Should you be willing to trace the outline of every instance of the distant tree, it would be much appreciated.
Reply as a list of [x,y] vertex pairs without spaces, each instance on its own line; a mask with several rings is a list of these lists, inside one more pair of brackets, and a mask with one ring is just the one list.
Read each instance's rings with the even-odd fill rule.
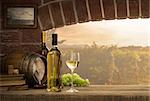
[[[110,56],[109,57],[110,63],[109,64],[109,68],[111,71],[110,70],[110,75],[108,79],[108,84],[114,84],[112,83],[116,80],[113,79],[117,78],[118,82],[121,83],[121,76],[118,68],[115,63],[114,51],[117,49],[117,46],[112,46],[108,48],[108,52]],[[115,75],[116,75],[116,76],[115,77]]]
[[98,48],[98,46],[94,40],[93,43],[91,46],[93,48]]
[[[65,63],[65,61],[66,57],[69,51],[72,50],[78,50],[80,53],[81,58],[79,66],[75,71],[82,76],[84,77],[82,78],[88,78],[91,82],[91,84],[126,84],[124,85],[133,84],[149,84],[150,80],[150,71],[149,73],[150,67],[150,56],[149,47],[133,47],[135,46],[129,47],[124,47],[110,46],[112,47],[106,46],[100,46],[94,42],[93,43],[91,46],[87,45],[84,47],[73,47],[66,48],[62,50],[62,55]],[[63,66],[64,72],[69,72],[69,71],[64,62]]]

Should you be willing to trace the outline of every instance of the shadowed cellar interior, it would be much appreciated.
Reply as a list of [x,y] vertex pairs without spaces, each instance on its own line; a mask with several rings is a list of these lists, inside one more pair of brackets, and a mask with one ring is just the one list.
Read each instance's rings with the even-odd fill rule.
[[[41,48],[42,31],[47,31],[53,29],[60,28],[64,26],[68,26],[75,25],[79,23],[83,23],[90,22],[108,20],[112,20],[119,19],[117,20],[128,19],[139,19],[137,18],[146,19],[150,19],[150,0],[1,0],[0,3],[0,74],[7,74],[8,72],[7,66],[5,64],[6,57],[13,53],[28,52],[33,52],[40,53]],[[95,84],[104,84],[104,86],[91,86],[88,88],[79,88],[81,91],[81,96],[79,92],[79,94],[72,95],[62,91],[59,95],[55,94],[48,93],[44,90],[37,90],[32,89],[24,91],[21,91],[21,93],[16,93],[14,89],[9,89],[12,91],[6,91],[0,94],[2,100],[11,100],[11,95],[13,100],[23,100],[28,99],[39,100],[43,99],[46,100],[48,99],[56,101],[58,100],[67,101],[68,99],[74,101],[78,100],[82,101],[83,100],[90,101],[94,100],[101,101],[106,101],[115,100],[119,101],[124,100],[133,101],[149,101],[149,85],[145,86],[144,85],[138,86],[111,86],[111,84],[118,84],[115,82],[110,82],[112,78],[108,79],[109,77],[105,76],[108,72],[106,71],[97,72],[97,68],[93,68],[91,69],[89,68],[86,70],[91,71],[89,74],[95,71],[99,74],[104,75],[103,77],[107,79],[103,80],[99,79],[97,82],[91,80],[94,78],[92,74],[90,80]],[[95,59],[100,59],[102,63],[98,63],[101,64],[100,69],[106,66],[106,70],[110,70],[109,66],[113,67],[115,73],[116,73],[114,77],[119,77],[116,75],[122,75],[127,81],[130,76],[133,80],[133,82],[130,80],[130,84],[137,84],[138,79],[136,83],[134,81],[138,76],[136,72],[133,78],[130,75],[126,76],[126,74],[119,74],[115,66],[125,67],[133,63],[133,67],[143,67],[150,68],[148,63],[149,59],[149,54],[148,52],[149,48],[145,47],[146,48],[138,47],[128,47],[128,52],[125,47],[119,48],[114,46],[110,47],[101,47],[97,46],[97,44],[93,42],[90,48],[88,46],[79,50],[81,54],[88,55],[94,49],[95,55],[99,52],[99,57]],[[6,25],[6,7],[10,7],[12,6],[17,6],[21,7],[28,6],[34,6],[36,11],[35,16],[35,22],[36,22],[34,27],[29,26],[28,28],[24,28],[18,27],[14,28]],[[130,74],[133,75],[134,71],[138,71],[137,68],[132,68]],[[81,60],[81,66],[87,63],[86,61]],[[79,69],[79,74],[83,72],[87,68],[83,68],[81,72]],[[123,78],[122,84],[127,84],[129,81],[125,82]],[[122,59],[129,63],[128,64],[122,63]],[[146,76],[150,73],[142,68],[144,72],[147,72]],[[86,72],[81,75],[86,78]],[[88,61],[89,66],[93,63]],[[115,78],[115,80],[120,80],[120,78]],[[127,68],[123,70],[128,72]],[[142,80],[144,79],[140,79],[146,75],[144,75],[139,79]],[[96,65],[97,62],[92,62]],[[111,60],[109,62],[104,60]],[[113,50],[114,53],[110,52]],[[21,95],[19,99],[19,94]],[[139,56],[141,60],[139,60]],[[99,91],[95,90],[101,90]]]

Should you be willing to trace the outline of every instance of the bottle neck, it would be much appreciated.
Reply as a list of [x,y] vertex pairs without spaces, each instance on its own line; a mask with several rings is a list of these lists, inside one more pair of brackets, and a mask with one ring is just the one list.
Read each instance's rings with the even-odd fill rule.
[[52,45],[53,48],[58,48],[58,45]]
[[52,34],[52,45],[53,47],[57,46],[57,34]]
[[42,42],[42,46],[47,46],[45,45],[47,44]]
[[43,30],[42,35],[42,43],[46,43],[46,34]]

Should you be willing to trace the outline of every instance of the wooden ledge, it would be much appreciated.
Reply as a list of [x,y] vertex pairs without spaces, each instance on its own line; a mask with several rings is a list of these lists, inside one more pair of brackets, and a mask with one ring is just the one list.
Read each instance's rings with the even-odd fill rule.
[[69,88],[68,87],[63,89],[62,92],[52,93],[54,92],[47,92],[46,89],[34,89],[15,91],[6,91],[0,92],[1,101],[149,101],[150,99],[150,86],[148,85],[130,85],[132,86],[126,85],[92,85],[88,87],[77,87],[77,89],[81,92],[75,93],[68,93],[65,91]]

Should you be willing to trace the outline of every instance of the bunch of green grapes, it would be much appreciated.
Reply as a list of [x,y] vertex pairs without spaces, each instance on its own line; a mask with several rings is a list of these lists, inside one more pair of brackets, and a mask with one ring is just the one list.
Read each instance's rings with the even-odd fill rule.
[[85,79],[81,78],[81,76],[76,73],[73,74],[73,76],[69,73],[65,74],[63,74],[62,77],[62,82],[64,86],[70,86],[71,84],[72,78],[73,80],[74,87],[75,86],[82,86],[83,87],[84,86],[88,86],[90,83],[88,79]]

